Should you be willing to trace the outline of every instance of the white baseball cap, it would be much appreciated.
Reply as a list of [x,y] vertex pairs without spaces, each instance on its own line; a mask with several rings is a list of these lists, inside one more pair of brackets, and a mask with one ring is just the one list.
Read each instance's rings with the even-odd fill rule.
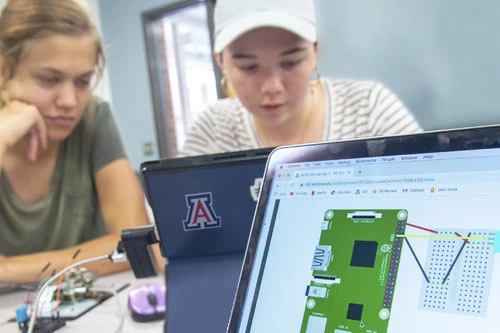
[[243,34],[251,30],[261,27],[277,27],[291,32],[309,41],[313,42],[317,42],[316,19],[313,0],[217,0],[214,12],[214,26],[215,30],[214,43],[214,52],[219,53],[233,41]]

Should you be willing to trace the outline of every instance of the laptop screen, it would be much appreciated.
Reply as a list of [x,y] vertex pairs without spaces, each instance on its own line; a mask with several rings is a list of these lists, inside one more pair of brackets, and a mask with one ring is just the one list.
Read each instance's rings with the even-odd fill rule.
[[267,158],[269,151],[260,151],[258,155],[253,150],[251,155],[230,153],[168,160],[163,161],[162,165],[146,165],[143,169],[142,173],[158,231],[163,254],[168,259],[235,252],[244,252],[248,238]]
[[398,137],[280,148],[271,155],[262,193],[229,328],[229,332],[372,332],[496,332],[500,323],[500,285],[494,281],[500,281],[500,222],[494,213],[500,201],[500,131],[498,127]]

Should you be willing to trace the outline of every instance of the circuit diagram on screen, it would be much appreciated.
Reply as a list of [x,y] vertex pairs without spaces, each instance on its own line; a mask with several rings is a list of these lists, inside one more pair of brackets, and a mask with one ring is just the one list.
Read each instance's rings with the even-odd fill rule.
[[[487,306],[491,283],[495,251],[495,238],[498,232],[491,230],[433,228],[410,223],[406,209],[369,209],[347,210],[327,209],[320,227],[321,231],[319,240],[313,251],[311,265],[312,277],[305,289],[305,307],[300,333],[326,332],[345,333],[363,332],[368,333],[382,333],[388,330],[401,255],[404,247],[407,255],[404,260],[412,260],[421,274],[421,284],[414,287],[420,290],[418,309],[423,310],[473,316],[486,316]],[[426,253],[417,253],[414,247],[419,242],[426,242]]]

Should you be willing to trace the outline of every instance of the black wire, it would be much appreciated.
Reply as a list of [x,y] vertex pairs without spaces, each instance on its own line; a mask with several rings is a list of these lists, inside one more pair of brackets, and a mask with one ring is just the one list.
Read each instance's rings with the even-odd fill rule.
[[[464,241],[460,249],[447,273],[445,277],[442,282],[442,284],[444,284],[448,278],[458,259],[462,252],[464,248],[467,243],[468,242],[464,240]],[[469,234],[468,233],[467,237],[470,237],[471,233],[470,231]]]
[[407,237],[404,237],[404,239],[406,242],[408,246],[411,251],[411,252],[419,267],[424,277],[428,284],[430,281],[425,271],[420,262],[409,241]]

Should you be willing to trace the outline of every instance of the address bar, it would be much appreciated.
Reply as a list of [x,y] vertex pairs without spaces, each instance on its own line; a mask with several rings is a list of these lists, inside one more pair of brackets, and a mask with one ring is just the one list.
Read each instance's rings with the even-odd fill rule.
[[332,180],[321,182],[317,182],[313,181],[301,183],[302,187],[334,186],[362,185],[376,185],[405,184],[416,184],[431,183],[435,183],[436,179],[433,177],[429,177],[413,177],[395,178],[373,179],[363,179],[341,180]]

